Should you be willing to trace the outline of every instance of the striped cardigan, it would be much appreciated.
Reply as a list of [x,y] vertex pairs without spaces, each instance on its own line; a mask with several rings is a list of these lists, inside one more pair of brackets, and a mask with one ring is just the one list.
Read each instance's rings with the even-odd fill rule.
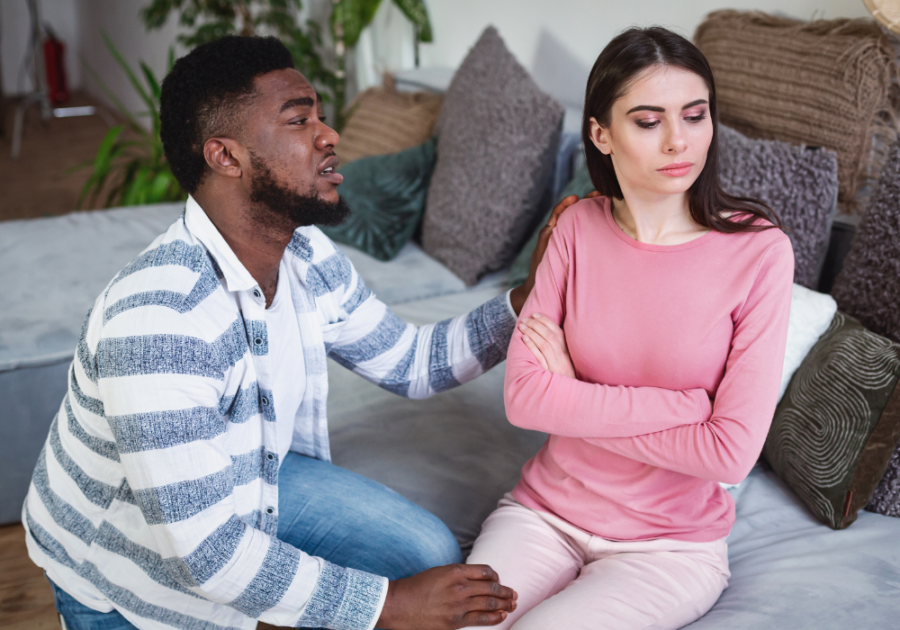
[[[259,287],[194,200],[189,198],[184,215],[111,281],[89,312],[69,375],[68,389],[38,461],[23,511],[29,554],[54,582],[84,604],[101,611],[117,610],[138,628],[253,629],[258,619],[280,626],[370,629],[375,625],[386,594],[386,578],[334,565],[277,540],[279,452],[268,353],[265,302]],[[291,449],[330,461],[326,413],[328,357],[386,389],[403,396],[423,398],[471,379],[503,360],[516,321],[505,295],[493,299],[469,314],[420,328],[403,322],[370,292],[346,257],[315,226],[297,229],[284,255],[303,344],[307,384],[297,421],[309,424],[312,443],[291,443]]]

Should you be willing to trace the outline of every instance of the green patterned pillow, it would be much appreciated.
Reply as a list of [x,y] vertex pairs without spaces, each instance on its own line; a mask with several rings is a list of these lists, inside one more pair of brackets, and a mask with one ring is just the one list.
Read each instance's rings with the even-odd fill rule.
[[422,145],[392,154],[360,158],[340,168],[344,180],[337,190],[351,207],[351,214],[340,226],[321,228],[334,241],[351,245],[379,260],[390,261],[411,238],[422,217],[431,176],[436,160],[436,141],[435,137]]
[[814,346],[792,378],[784,397],[778,406],[763,451],[764,457],[776,472],[821,520],[834,529],[844,529],[856,520],[858,510],[865,507],[882,477],[900,438],[900,414],[895,413],[900,404],[900,345],[867,330],[855,319],[838,312],[829,328]]

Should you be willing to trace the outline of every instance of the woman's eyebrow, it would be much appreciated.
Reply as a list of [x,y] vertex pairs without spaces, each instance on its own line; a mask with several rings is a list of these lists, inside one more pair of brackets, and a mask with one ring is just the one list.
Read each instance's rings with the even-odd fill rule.
[[[626,114],[627,115],[637,111],[650,111],[663,113],[666,111],[665,108],[659,106],[643,105],[638,105],[629,110]],[[707,103],[706,99],[698,99],[683,106],[681,110]]]

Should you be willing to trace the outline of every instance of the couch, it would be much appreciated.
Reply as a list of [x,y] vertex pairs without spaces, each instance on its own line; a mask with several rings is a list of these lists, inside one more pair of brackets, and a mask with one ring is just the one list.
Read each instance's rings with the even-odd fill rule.
[[[0,223],[0,286],[9,306],[0,313],[0,424],[0,523],[16,522],[36,457],[65,392],[66,374],[85,313],[110,278],[179,215],[180,204],[77,213],[62,217]],[[732,580],[715,607],[689,628],[727,630],[749,628],[896,628],[900,605],[900,520],[864,511],[849,530],[834,531],[821,523],[762,462],[736,490],[737,520],[729,539]],[[334,462],[389,486],[444,520],[466,552],[500,496],[515,484],[522,464],[538,450],[546,436],[514,427],[506,421],[502,398],[503,364],[471,383],[424,401],[410,401],[387,393],[330,361],[329,419]],[[410,242],[391,263],[380,262],[346,245],[342,247],[372,289],[400,315],[413,322],[426,323],[465,312],[507,289],[504,273],[491,274],[470,288]]]

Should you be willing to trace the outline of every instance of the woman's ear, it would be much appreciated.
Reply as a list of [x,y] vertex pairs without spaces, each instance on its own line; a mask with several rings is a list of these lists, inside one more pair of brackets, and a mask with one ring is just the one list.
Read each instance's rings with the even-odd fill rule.
[[211,169],[218,174],[228,177],[241,177],[242,173],[242,165],[236,154],[239,150],[239,144],[230,138],[223,137],[221,138],[212,138],[206,141],[203,151],[205,160]]
[[596,118],[592,117],[590,119],[590,137],[592,142],[599,151],[605,155],[611,155],[612,149],[609,143],[609,133],[607,129],[600,125]]

